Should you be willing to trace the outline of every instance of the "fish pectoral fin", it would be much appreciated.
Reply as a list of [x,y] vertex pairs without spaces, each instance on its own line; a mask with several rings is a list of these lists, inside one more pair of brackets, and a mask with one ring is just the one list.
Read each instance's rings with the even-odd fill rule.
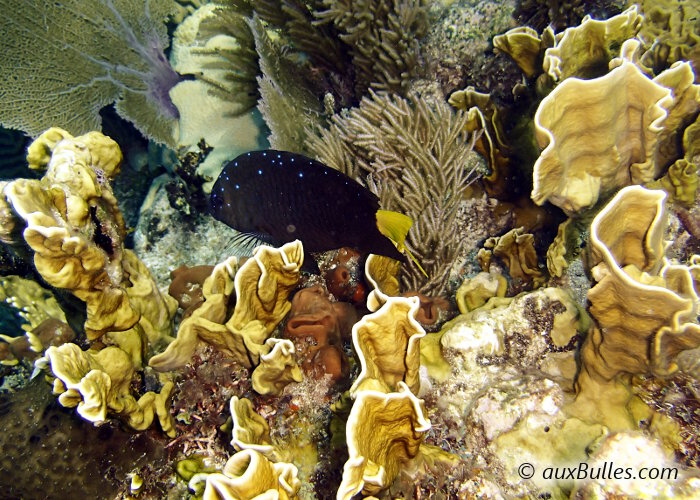
[[252,256],[254,249],[262,245],[278,247],[282,244],[273,240],[269,235],[258,233],[236,231],[236,234],[228,241],[226,248],[228,254],[240,257]]

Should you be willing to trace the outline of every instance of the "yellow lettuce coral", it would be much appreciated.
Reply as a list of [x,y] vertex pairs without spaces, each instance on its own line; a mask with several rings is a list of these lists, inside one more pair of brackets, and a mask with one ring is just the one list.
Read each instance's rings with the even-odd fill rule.
[[557,277],[561,277],[564,271],[568,267],[568,263],[565,258],[567,253],[566,242],[567,229],[571,226],[572,219],[569,218],[558,226],[557,235],[548,249],[546,259],[547,257],[547,267],[551,276]]
[[237,450],[251,449],[261,453],[272,460],[275,454],[275,449],[271,442],[269,426],[264,418],[259,415],[253,410],[252,403],[249,399],[233,396],[230,402],[230,411],[233,423],[232,436],[231,444]]
[[681,158],[671,165],[665,175],[656,181],[647,184],[646,187],[653,189],[662,189],[669,195],[669,199],[687,207],[691,207],[694,204],[700,178],[698,174],[698,167],[693,163],[688,162],[685,158]]
[[65,322],[65,314],[60,308],[55,298],[50,292],[33,281],[16,276],[0,277],[0,302],[4,302],[14,307],[26,323],[22,327],[25,331],[29,331],[48,319],[53,318]]
[[553,45],[554,39],[553,31],[548,27],[541,38],[534,29],[527,26],[523,26],[514,28],[503,34],[494,37],[493,42],[494,48],[509,55],[518,65],[528,78],[533,77],[541,71],[538,65],[541,54],[546,48]]
[[590,249],[590,265],[595,284],[589,291],[590,311],[598,326],[587,337],[582,350],[583,369],[600,379],[609,380],[621,372],[667,374],[677,369],[673,359],[680,351],[700,346],[700,326],[697,321],[700,300],[695,286],[696,264],[690,267],[671,263],[664,257],[665,244],[663,239],[667,223],[664,201],[666,196],[663,191],[646,189],[640,186],[631,186],[621,190],[596,217],[591,226]]
[[645,18],[639,37],[643,42],[645,50],[641,61],[646,65],[657,70],[671,65],[675,62],[682,60],[687,60],[691,62],[696,72],[700,69],[700,26],[698,19],[700,15],[700,7],[695,0],[644,0],[640,2]]
[[298,282],[304,255],[301,242],[296,240],[282,246],[278,249],[266,246],[258,247],[255,251],[253,257],[244,264],[235,276],[235,290],[237,300],[233,315],[226,324],[227,329],[236,337],[240,338],[247,348],[252,363],[257,364],[259,355],[268,351],[262,346],[276,326],[287,315],[292,305],[287,298]]
[[344,467],[343,478],[337,493],[337,499],[349,499],[361,491],[363,495],[372,495],[389,486],[397,475],[401,466],[418,454],[424,435],[430,428],[430,423],[423,414],[422,401],[415,397],[403,382],[398,382],[398,392],[387,393],[371,390],[363,390],[358,392],[347,422],[347,438],[349,457]]
[[454,92],[449,98],[449,104],[458,109],[468,111],[468,118],[467,127],[470,132],[482,130],[482,134],[475,136],[474,149],[487,160],[491,172],[483,177],[483,182],[489,195],[499,197],[506,194],[506,180],[511,170],[511,162],[509,158],[510,148],[506,143],[502,122],[499,109],[491,99],[490,95],[478,92],[471,86],[466,89]]
[[174,387],[170,381],[164,383],[160,393],[148,392],[136,400],[130,389],[135,370],[133,363],[128,354],[119,348],[111,346],[98,351],[83,351],[76,344],[69,343],[56,347],[49,347],[45,353],[55,377],[54,384],[54,393],[59,394],[59,402],[66,407],[77,407],[78,413],[84,418],[92,422],[103,422],[109,413],[119,416],[133,429],[144,430],[150,426],[156,415],[163,431],[171,437],[175,436],[174,423],[169,411],[171,395]]
[[486,240],[483,249],[479,253],[480,262],[484,263],[484,271],[489,271],[491,255],[501,259],[505,262],[511,277],[524,282],[532,282],[536,287],[544,282],[544,275],[538,266],[537,255],[534,246],[534,235],[525,232],[523,227],[513,229],[500,237],[493,237]]
[[375,287],[368,299],[368,306],[376,312],[365,316],[352,327],[353,344],[361,365],[361,372],[351,388],[353,396],[360,390],[371,389],[387,392],[395,390],[399,381],[405,383],[411,391],[418,392],[420,385],[418,371],[420,364],[420,338],[425,337],[425,331],[415,318],[420,304],[418,297],[391,297],[378,287],[378,282],[393,283],[390,260],[377,255],[370,255],[365,264],[365,274],[369,282]]
[[399,381],[405,382],[411,391],[418,392],[420,385],[418,370],[420,363],[420,338],[425,336],[425,332],[415,318],[419,305],[419,297],[388,297],[384,305],[377,311],[364,317],[353,326],[352,334],[355,350],[360,360],[361,370],[351,389],[352,394],[367,388],[389,392],[396,389]]
[[604,76],[592,80],[566,79],[542,101],[535,115],[536,139],[544,149],[534,165],[532,199],[540,205],[549,200],[570,215],[595,205],[599,198],[624,185],[652,180],[658,175],[660,167],[653,162],[654,148],[666,117],[666,111],[672,102],[670,91],[648,79],[633,63],[625,62]]
[[693,84],[694,75],[689,63],[678,63],[651,80],[639,65],[640,42],[631,38],[622,44],[620,56],[609,61],[610,73],[592,80],[566,79],[541,102],[535,115],[535,136],[543,150],[534,167],[532,198],[538,205],[550,201],[572,215],[595,205],[600,197],[604,198],[620,187],[652,181],[684,153],[678,148],[681,133],[700,109],[700,86]]
[[260,394],[272,394],[279,395],[287,384],[293,382],[301,382],[303,379],[303,374],[300,367],[298,366],[294,355],[295,351],[294,344],[289,339],[280,339],[270,338],[265,341],[265,347],[270,350],[265,354],[260,354],[260,362],[251,375],[253,389]]
[[66,289],[86,303],[87,317],[84,327],[89,340],[93,340],[110,331],[124,331],[138,325],[146,331],[150,340],[167,335],[176,305],[171,298],[161,295],[147,270],[133,253],[122,246],[127,230],[108,181],[118,173],[122,155],[115,141],[96,131],[75,138],[62,129],[50,129],[34,141],[28,150],[28,160],[31,168],[47,170],[41,180],[17,179],[5,185],[2,193],[13,210],[27,226],[22,235],[34,254],[34,264],[44,279],[53,286]]
[[605,20],[599,21],[586,16],[579,26],[569,28],[556,36],[554,47],[546,49],[542,68],[557,82],[573,76],[582,77],[598,76],[595,73],[606,72],[608,63],[613,57],[612,51],[618,47],[626,40],[635,36],[642,26],[643,17],[639,14],[637,5],[633,5],[624,12]]
[[394,282],[391,268],[383,258],[370,255],[365,264],[365,272],[368,280],[375,288],[367,301],[376,312],[365,316],[353,326],[353,343],[362,367],[360,375],[351,388],[350,393],[355,400],[346,424],[346,436],[349,452],[337,498],[348,499],[358,493],[373,494],[389,486],[398,473],[400,466],[417,455],[425,432],[431,427],[424,415],[421,401],[412,393],[420,390],[420,340],[426,333],[415,318],[420,303],[417,297],[391,297],[378,287],[377,283],[384,283],[389,289]]
[[[287,297],[298,281],[303,260],[303,249],[300,241],[294,241],[277,248],[262,246],[256,249],[252,258],[248,259],[238,270],[238,260],[233,256],[215,267],[210,277],[205,280],[203,288],[204,302],[190,317],[182,322],[176,338],[165,351],[150,359],[150,364],[155,370],[168,371],[184,366],[190,359],[199,342],[203,341],[233,357],[240,363],[249,368],[257,365],[261,355],[267,354],[271,347],[264,344],[275,327],[289,311],[291,304]],[[229,300],[235,291],[236,301],[233,316],[226,322]]]
[[170,343],[165,351],[151,358],[148,362],[152,368],[162,372],[174,370],[183,366],[190,360],[200,340],[211,344],[227,353],[227,345],[226,341],[230,336],[224,325],[226,319],[229,301],[234,291],[234,282],[233,278],[238,268],[238,257],[230,257],[216,266],[209,277],[204,282],[202,289],[204,301],[189,317],[183,320],[179,327],[176,339]]
[[460,313],[464,314],[484,305],[491,297],[505,297],[507,286],[506,279],[500,274],[493,272],[481,272],[471,279],[466,279],[458,289],[456,293],[456,300]]
[[249,449],[238,452],[230,457],[221,473],[203,473],[194,475],[190,481],[190,488],[196,491],[198,484],[205,480],[206,484],[202,498],[206,500],[259,500],[272,499],[287,500],[294,499],[301,485],[297,475],[297,469],[294,465],[286,463],[272,463],[257,451]]

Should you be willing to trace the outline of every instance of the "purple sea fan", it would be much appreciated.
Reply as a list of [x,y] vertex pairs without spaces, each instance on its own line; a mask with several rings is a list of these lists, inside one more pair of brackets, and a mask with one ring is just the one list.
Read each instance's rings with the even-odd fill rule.
[[41,0],[27,0],[20,2],[0,0],[3,14],[0,18],[0,49],[3,55],[0,59],[0,125],[20,129],[35,137],[50,126],[61,126],[76,135],[101,128],[100,109],[114,102],[119,114],[131,122],[146,136],[156,141],[172,145],[175,141],[179,113],[169,96],[169,90],[182,79],[171,67],[164,52],[169,43],[165,21],[176,11],[177,3],[167,0],[113,0],[48,2]]

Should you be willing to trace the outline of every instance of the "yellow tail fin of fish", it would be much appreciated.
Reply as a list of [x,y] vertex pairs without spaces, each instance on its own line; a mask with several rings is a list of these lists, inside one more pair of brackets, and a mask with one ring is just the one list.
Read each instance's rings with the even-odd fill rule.
[[405,246],[405,240],[410,229],[413,223],[412,219],[406,215],[396,212],[381,209],[376,212],[377,227],[381,233],[395,243],[399,252],[406,253],[409,257],[426,277],[428,277],[427,273],[422,267],[414,256]]

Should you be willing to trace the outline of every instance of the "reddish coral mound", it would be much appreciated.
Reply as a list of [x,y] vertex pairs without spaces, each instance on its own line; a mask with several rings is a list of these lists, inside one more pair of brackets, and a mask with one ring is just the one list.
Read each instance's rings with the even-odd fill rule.
[[213,266],[202,265],[190,267],[183,265],[170,272],[171,282],[168,293],[178,301],[179,307],[185,311],[184,318],[188,317],[204,300],[202,288],[205,279],[210,276],[213,270]]
[[351,248],[341,248],[329,263],[328,267],[324,274],[325,281],[329,292],[340,301],[349,301],[357,305],[364,303],[367,294],[367,290],[362,280],[361,276],[360,259],[361,255],[355,250]]
[[40,345],[32,345],[27,335],[18,337],[6,343],[0,343],[0,361],[11,362],[22,359],[33,360],[42,355],[43,351],[50,346],[59,346],[74,339],[76,335],[69,325],[55,318],[48,318],[41,323],[31,331]]
[[342,349],[342,338],[349,338],[352,326],[358,317],[353,306],[347,303],[331,302],[320,285],[315,286],[298,291],[293,298],[290,314],[283,335],[293,341],[302,368],[307,375],[317,379],[329,374],[333,384],[346,377],[348,373],[348,363]]
[[419,308],[416,315],[416,319],[426,331],[436,331],[442,323],[454,315],[454,311],[448,300],[442,297],[430,297],[414,291],[409,291],[401,294],[402,296],[407,297],[415,296],[419,298]]

